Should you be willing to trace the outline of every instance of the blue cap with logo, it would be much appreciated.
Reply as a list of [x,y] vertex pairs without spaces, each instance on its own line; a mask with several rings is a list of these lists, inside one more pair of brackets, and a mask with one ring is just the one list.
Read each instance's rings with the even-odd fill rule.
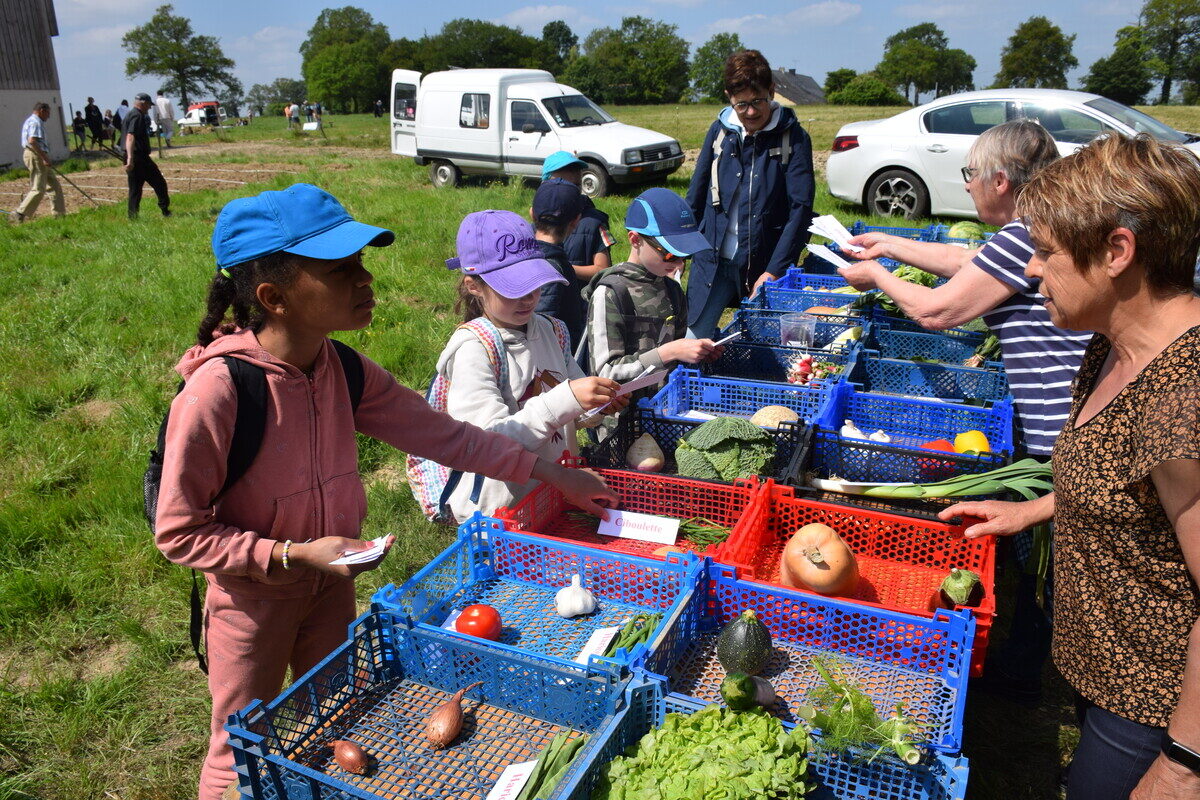
[[567,151],[560,150],[553,153],[546,157],[542,166],[542,180],[546,180],[552,173],[565,168],[573,166],[582,169],[587,166],[586,162],[582,161],[573,154]]
[[712,247],[699,229],[691,210],[683,199],[670,190],[662,187],[655,187],[644,192],[631,203],[625,218],[625,229],[647,236],[653,237],[666,249],[678,257],[687,257]]
[[252,197],[235,199],[226,204],[219,215],[212,236],[212,246],[219,270],[279,252],[285,252],[316,259],[335,260],[347,257],[368,246],[382,247],[393,243],[395,236],[392,231],[355,221],[335,197],[314,185],[301,183],[280,191],[266,191]]

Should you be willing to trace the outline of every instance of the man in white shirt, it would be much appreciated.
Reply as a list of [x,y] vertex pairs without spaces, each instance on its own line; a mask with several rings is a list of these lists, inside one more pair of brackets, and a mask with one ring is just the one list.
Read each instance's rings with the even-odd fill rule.
[[162,135],[166,142],[168,148],[172,147],[171,141],[174,133],[175,125],[173,105],[169,99],[165,97],[163,91],[159,89],[153,105],[157,113],[157,121]]
[[21,143],[23,150],[23,161],[30,174],[31,185],[29,190],[14,213],[15,222],[19,224],[35,214],[38,206],[49,188],[54,192],[54,214],[61,217],[65,215],[65,203],[61,186],[54,172],[45,138],[44,122],[50,117],[50,106],[43,102],[37,102],[32,113],[23,123],[21,133]]

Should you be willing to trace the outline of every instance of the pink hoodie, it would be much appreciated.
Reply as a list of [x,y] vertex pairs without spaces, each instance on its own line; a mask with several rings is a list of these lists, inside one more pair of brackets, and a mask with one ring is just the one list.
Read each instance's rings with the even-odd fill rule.
[[[453,468],[520,484],[529,481],[537,457],[503,435],[489,433],[433,410],[419,394],[398,384],[385,369],[363,356],[364,390],[357,412],[352,417],[345,376],[332,345],[327,340],[310,377],[264,350],[252,331],[241,331],[189,349],[176,368],[188,383],[171,404],[156,525],[156,544],[169,560],[208,573],[209,579],[230,593],[268,599],[304,596],[321,587],[320,575],[308,569],[272,569],[270,555],[275,542],[289,539],[299,542],[331,535],[358,538],[368,507],[358,471],[354,430]],[[265,368],[268,391],[267,425],[258,455],[244,476],[213,504],[224,481],[236,406],[236,393],[221,356],[232,355]]]

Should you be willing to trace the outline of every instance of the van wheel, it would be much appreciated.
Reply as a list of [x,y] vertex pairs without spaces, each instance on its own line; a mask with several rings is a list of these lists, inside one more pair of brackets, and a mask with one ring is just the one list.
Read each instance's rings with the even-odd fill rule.
[[900,215],[907,219],[921,219],[929,216],[930,206],[928,191],[921,179],[909,171],[896,168],[881,173],[872,180],[867,191],[867,208],[871,213],[883,216]]
[[461,172],[457,166],[447,161],[439,160],[431,163],[430,168],[430,179],[434,186],[439,188],[450,187],[457,187],[461,180]]
[[611,187],[611,180],[606,170],[602,167],[589,163],[582,173],[580,189],[583,194],[590,198],[600,198],[607,195]]

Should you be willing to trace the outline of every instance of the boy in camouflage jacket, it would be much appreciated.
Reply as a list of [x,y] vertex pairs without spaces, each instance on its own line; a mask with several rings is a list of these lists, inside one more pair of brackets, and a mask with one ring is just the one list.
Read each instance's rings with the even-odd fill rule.
[[[623,384],[645,374],[682,362],[695,364],[715,358],[720,352],[711,339],[687,338],[687,303],[680,285],[671,275],[694,253],[711,248],[683,199],[666,188],[652,188],[633,200],[625,218],[631,251],[629,260],[611,267],[594,276],[582,296],[588,302],[586,351],[588,372]],[[655,387],[649,387],[634,395],[634,400],[654,393]]]

